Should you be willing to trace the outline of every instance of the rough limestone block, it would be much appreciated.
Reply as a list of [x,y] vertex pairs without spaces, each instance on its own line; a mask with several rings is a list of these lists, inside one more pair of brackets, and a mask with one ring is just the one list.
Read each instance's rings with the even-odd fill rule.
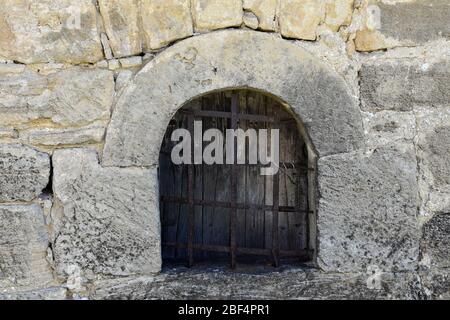
[[98,276],[123,276],[135,274],[148,274],[159,272],[161,267],[160,242],[160,226],[157,169],[129,168],[102,168],[99,164],[95,151],[87,149],[67,149],[55,151],[53,156],[54,174],[53,186],[55,202],[51,215],[53,233],[52,238],[56,271],[62,277],[66,277],[70,269],[80,268],[82,276],[88,279]]
[[191,36],[193,33],[193,25],[192,16],[190,10],[190,0],[140,0],[140,13],[142,18],[143,32],[145,40],[144,46],[146,51],[161,48],[176,40],[182,39]]
[[444,213],[436,215],[424,225],[422,243],[422,257],[430,262],[429,267],[436,268],[450,268],[450,213]]
[[325,157],[318,161],[318,191],[319,197],[317,227],[319,236],[318,263],[320,268],[326,271],[348,272],[360,270],[365,271],[375,267],[384,272],[413,270],[417,267],[419,250],[419,239],[420,235],[417,218],[418,194],[416,175],[417,164],[414,150],[412,146],[379,148],[369,155],[347,154]]
[[195,25],[195,29],[198,31],[204,31],[213,30],[241,25],[243,21],[243,15],[242,0],[192,0],[192,9]]
[[[50,139],[43,144],[49,145],[50,141],[55,145],[69,143],[82,143],[88,140],[98,140],[99,136],[103,134],[110,116],[115,90],[113,73],[107,70],[72,67],[44,75],[29,68],[22,74],[11,74],[0,78],[0,127],[10,127],[19,130],[26,141],[43,141],[38,137],[46,134]],[[70,132],[77,132],[70,138]],[[99,129],[99,123],[103,128]]]
[[258,23],[258,28],[262,30],[269,31],[276,31],[278,27],[277,26],[277,21],[276,17],[278,4],[278,0],[243,0],[243,8],[248,11],[252,13],[257,17]]
[[450,107],[442,109],[424,108],[415,108],[418,127],[417,152],[420,173],[419,177],[421,196],[423,201],[422,214],[429,215],[433,213],[446,212],[450,212]]
[[12,292],[21,288],[41,288],[53,285],[53,279],[51,270],[49,264],[46,259],[49,246],[48,235],[44,220],[42,210],[39,205],[0,205],[0,299],[3,292]]
[[363,24],[357,33],[355,41],[357,51],[370,51],[382,49],[391,48],[398,46],[414,46],[418,45],[441,38],[450,38],[450,25],[449,21],[450,13],[450,2],[447,0],[419,0],[390,2],[379,0],[369,0],[363,11]]
[[407,143],[407,141],[412,142],[416,134],[416,120],[413,112],[380,111],[375,113],[363,113],[363,120],[366,138],[366,146],[371,149],[375,149],[378,147],[393,143],[394,142]]
[[30,201],[37,197],[49,183],[50,169],[50,160],[48,155],[37,151],[29,147],[17,144],[0,144],[0,201]]
[[51,61],[72,63],[97,62],[103,58],[103,53],[97,26],[98,20],[96,8],[92,0],[3,0],[0,7],[0,57],[28,64]]
[[332,0],[326,2],[326,16],[325,21],[326,25],[334,31],[338,31],[341,26],[347,26],[351,24],[352,20],[353,9],[353,5],[355,0]]
[[20,141],[28,144],[42,146],[48,146],[73,145],[85,143],[101,143],[104,137],[106,128],[108,123],[105,121],[98,121],[91,124],[78,128],[51,128],[39,127],[26,129],[20,131],[19,136]]
[[136,55],[142,52],[141,43],[141,38],[139,26],[139,7],[136,0],[99,0],[98,2],[100,11],[105,27],[111,48],[115,57],[119,58],[126,56]]
[[411,111],[414,106],[434,106],[449,105],[450,101],[450,62],[445,60],[436,62],[418,62],[407,59],[383,60],[374,59],[364,63],[360,72],[362,108],[367,111],[393,110],[402,111]]
[[325,2],[314,0],[280,0],[280,8],[279,19],[280,31],[282,35],[287,38],[293,38],[307,40],[316,40],[316,30],[318,26],[325,18]]

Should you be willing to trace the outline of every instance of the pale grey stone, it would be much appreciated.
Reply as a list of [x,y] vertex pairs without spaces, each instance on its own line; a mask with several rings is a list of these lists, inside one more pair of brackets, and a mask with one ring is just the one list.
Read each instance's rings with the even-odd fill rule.
[[245,12],[244,13],[243,20],[245,25],[250,28],[256,30],[259,26],[259,22],[257,17],[254,13],[247,11]]
[[316,300],[329,299],[419,299],[424,296],[423,289],[417,276],[413,273],[384,273],[379,275],[379,281],[376,286],[368,285],[371,275],[363,273],[350,273],[346,274],[332,273],[323,273],[313,269],[287,268],[281,268],[276,271],[270,268],[248,271],[231,271],[219,266],[205,268],[196,267],[189,269],[181,267],[167,270],[162,274],[150,277],[126,278],[94,282],[93,289],[89,297],[94,300],[100,299],[127,300],[131,299],[146,300],[160,299],[167,300],[207,300],[211,299],[224,300],[261,300],[312,299]]
[[22,73],[25,69],[25,65],[21,64],[7,63],[9,64],[1,63],[0,64],[0,74],[5,74],[14,73],[12,74]]
[[396,47],[399,46],[417,46],[433,40],[437,40],[441,38],[450,38],[450,25],[448,22],[450,14],[450,3],[446,0],[393,1],[369,0],[366,13],[369,17],[366,28],[357,33],[356,42],[357,49],[363,51],[369,51]]
[[450,268],[450,213],[436,214],[432,219],[425,224],[423,228],[422,249],[422,255],[426,255],[431,261],[431,268]]
[[122,68],[128,68],[137,67],[141,65],[143,61],[142,57],[140,56],[137,56],[133,57],[123,58],[119,60]]
[[420,232],[417,217],[417,209],[419,204],[416,171],[417,164],[413,147],[405,145],[403,148],[392,146],[376,149],[371,155],[346,154],[326,157],[318,160],[318,192],[319,196],[317,224],[318,238],[318,256],[317,261],[320,268],[326,271],[352,272],[366,270],[373,265],[385,272],[413,270],[417,267],[418,261]]
[[114,58],[109,42],[107,35],[104,33],[102,33],[100,38],[101,40],[101,41],[105,56],[106,59],[109,60]]
[[103,276],[124,276],[136,274],[150,274],[159,271],[161,266],[160,245],[160,227],[157,169],[129,168],[102,168],[99,164],[95,151],[87,149],[68,149],[55,151],[53,156],[54,174],[53,186],[55,202],[52,212],[52,241],[56,270],[60,277],[66,277],[71,267],[81,268],[82,276],[88,279]]
[[108,67],[109,69],[114,71],[115,70],[121,69],[120,68],[120,63],[118,59],[113,59],[108,61]]
[[361,117],[356,99],[352,96],[344,80],[328,67],[302,49],[295,45],[267,34],[257,33],[249,31],[222,31],[187,39],[166,50],[145,66],[134,78],[117,102],[111,123],[108,128],[102,164],[110,166],[154,165],[158,163],[159,149],[168,124],[178,109],[191,99],[215,90],[248,87],[270,93],[285,102],[296,116],[305,126],[312,143],[320,156],[351,151],[363,147],[364,143]]
[[12,74],[0,78],[0,125],[13,125],[26,124],[31,121],[41,119],[49,119],[53,122],[60,125],[84,125],[99,119],[109,119],[114,95],[114,81],[112,72],[104,70],[73,67],[65,70],[61,70],[47,75],[43,75],[29,68],[22,74]]
[[9,128],[0,128],[0,139],[9,138],[17,138],[18,134],[16,130]]
[[97,143],[102,142],[107,124],[108,123],[99,121],[92,124],[77,128],[43,128],[39,127],[26,130],[20,132],[19,139],[24,142],[30,144],[44,146],[73,145],[87,143]]
[[124,71],[120,71],[116,79],[116,84],[115,88],[117,92],[121,91],[124,88],[130,83],[133,76],[133,71],[129,70],[122,70]]
[[445,61],[429,63],[423,62],[417,62],[406,59],[387,60],[377,59],[364,63],[360,72],[361,82],[361,90],[362,106],[364,110],[369,111],[391,110],[404,111],[411,111],[414,106],[448,106],[450,99],[450,61]]
[[450,107],[446,108],[433,109],[424,107],[415,109],[415,113],[418,125],[417,148],[417,154],[419,165],[419,177],[421,197],[423,201],[422,206],[422,214],[426,216],[435,213],[450,212]]
[[48,155],[26,146],[17,144],[0,144],[0,201],[30,201],[37,197],[47,185],[49,181],[50,171],[50,160]]
[[67,289],[62,287],[52,287],[36,290],[17,292],[2,292],[0,289],[0,300],[53,300],[51,301],[60,300],[67,300]]
[[53,285],[53,278],[50,266],[46,259],[49,242],[47,230],[44,221],[43,213],[39,205],[0,205],[0,299],[3,292],[13,292],[21,288],[40,288]]
[[416,120],[413,112],[406,112],[380,111],[382,112],[372,113],[368,112],[363,114],[363,120],[366,137],[366,146],[372,149],[396,142],[404,143],[408,141],[411,142],[416,135]]

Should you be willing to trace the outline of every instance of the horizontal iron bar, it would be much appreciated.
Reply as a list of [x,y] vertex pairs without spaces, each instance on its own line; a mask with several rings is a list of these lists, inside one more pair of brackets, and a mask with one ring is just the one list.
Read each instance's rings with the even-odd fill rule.
[[[283,169],[290,169],[300,171],[308,171],[313,172],[316,170],[313,168],[308,168],[304,166],[295,163],[289,162],[279,162],[279,167]],[[222,166],[229,166],[234,165],[238,166],[259,167],[265,167],[269,168],[269,166],[267,165],[263,165],[259,163],[257,164],[249,164],[245,163],[247,164],[215,164],[213,165]],[[162,154],[169,155],[171,154],[171,152],[165,151],[161,151],[160,153]],[[205,165],[203,163],[201,164],[193,164],[194,166],[203,165]],[[176,166],[183,166],[186,164],[178,164],[180,165],[173,164]]]
[[[200,110],[181,110],[182,113],[186,114],[190,114],[195,117],[206,118],[218,118],[231,119],[233,113],[229,112],[216,111]],[[249,114],[238,113],[237,116],[238,120],[246,120],[258,122],[265,122],[274,123],[275,119],[269,116]]]
[[[219,201],[207,200],[194,199],[194,205],[198,206],[217,207],[228,209],[234,208],[231,202],[223,202]],[[251,210],[272,211],[274,206],[270,205],[246,204],[240,203],[236,203],[236,209],[245,210]],[[189,202],[187,198],[177,197],[161,196],[161,201],[167,203],[188,204]],[[279,206],[279,211],[281,212],[288,213],[292,212],[297,213],[301,213],[305,214],[308,213],[312,214],[315,212],[303,210],[298,211],[296,207],[286,206]]]
[[[239,254],[255,255],[268,256],[272,256],[272,249],[250,248],[237,247],[236,249]],[[215,252],[230,253],[230,247],[225,246],[213,245],[197,244],[193,244],[193,249],[203,251]],[[280,256],[285,257],[298,257],[306,259],[310,258],[314,251],[312,250],[280,250]],[[176,248],[183,249],[187,247],[187,245],[182,243],[169,242],[161,244],[164,246]]]

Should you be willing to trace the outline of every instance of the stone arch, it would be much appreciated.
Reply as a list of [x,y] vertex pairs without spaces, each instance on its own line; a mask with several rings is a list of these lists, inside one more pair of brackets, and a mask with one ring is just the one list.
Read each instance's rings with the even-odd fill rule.
[[358,150],[364,145],[361,118],[356,99],[352,96],[344,80],[333,70],[295,44],[272,35],[252,31],[228,30],[203,35],[182,41],[166,50],[145,66],[135,77],[119,98],[114,110],[112,120],[108,128],[102,162],[104,166],[124,167],[133,166],[154,166],[158,164],[159,151],[168,123],[179,108],[192,99],[212,91],[233,88],[251,88],[269,93],[283,101],[304,127],[310,141],[319,157]]

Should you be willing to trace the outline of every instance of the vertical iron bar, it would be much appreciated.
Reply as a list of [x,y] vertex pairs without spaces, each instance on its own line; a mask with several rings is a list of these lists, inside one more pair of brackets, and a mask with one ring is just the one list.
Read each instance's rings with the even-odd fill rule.
[[[279,253],[280,249],[279,244],[279,178],[280,180],[279,174],[279,170],[273,177],[274,181],[273,182],[273,209],[272,238],[272,251],[274,266],[279,268]],[[271,154],[275,151],[271,150]],[[271,134],[271,140],[273,137]]]
[[[194,170],[193,159],[191,159],[191,164],[188,165],[188,243],[187,247],[188,263],[188,267],[192,267],[194,262],[194,255],[193,257],[194,252],[193,248],[194,236],[194,227],[195,229],[194,218],[195,220],[194,213]],[[188,129],[190,133],[191,137],[191,146],[193,152],[194,148],[194,119],[193,115],[188,115]],[[191,156],[193,153],[191,151]]]
[[[237,246],[236,239],[236,232],[237,210],[237,175],[238,175],[236,163],[233,163],[231,169],[231,195],[232,207],[230,217],[230,250],[231,268],[234,269],[236,268],[236,250]],[[238,99],[239,97],[237,93],[232,93],[231,110],[231,129],[236,130],[238,127]],[[237,161],[237,142],[234,138],[234,153],[233,158],[235,162]]]

